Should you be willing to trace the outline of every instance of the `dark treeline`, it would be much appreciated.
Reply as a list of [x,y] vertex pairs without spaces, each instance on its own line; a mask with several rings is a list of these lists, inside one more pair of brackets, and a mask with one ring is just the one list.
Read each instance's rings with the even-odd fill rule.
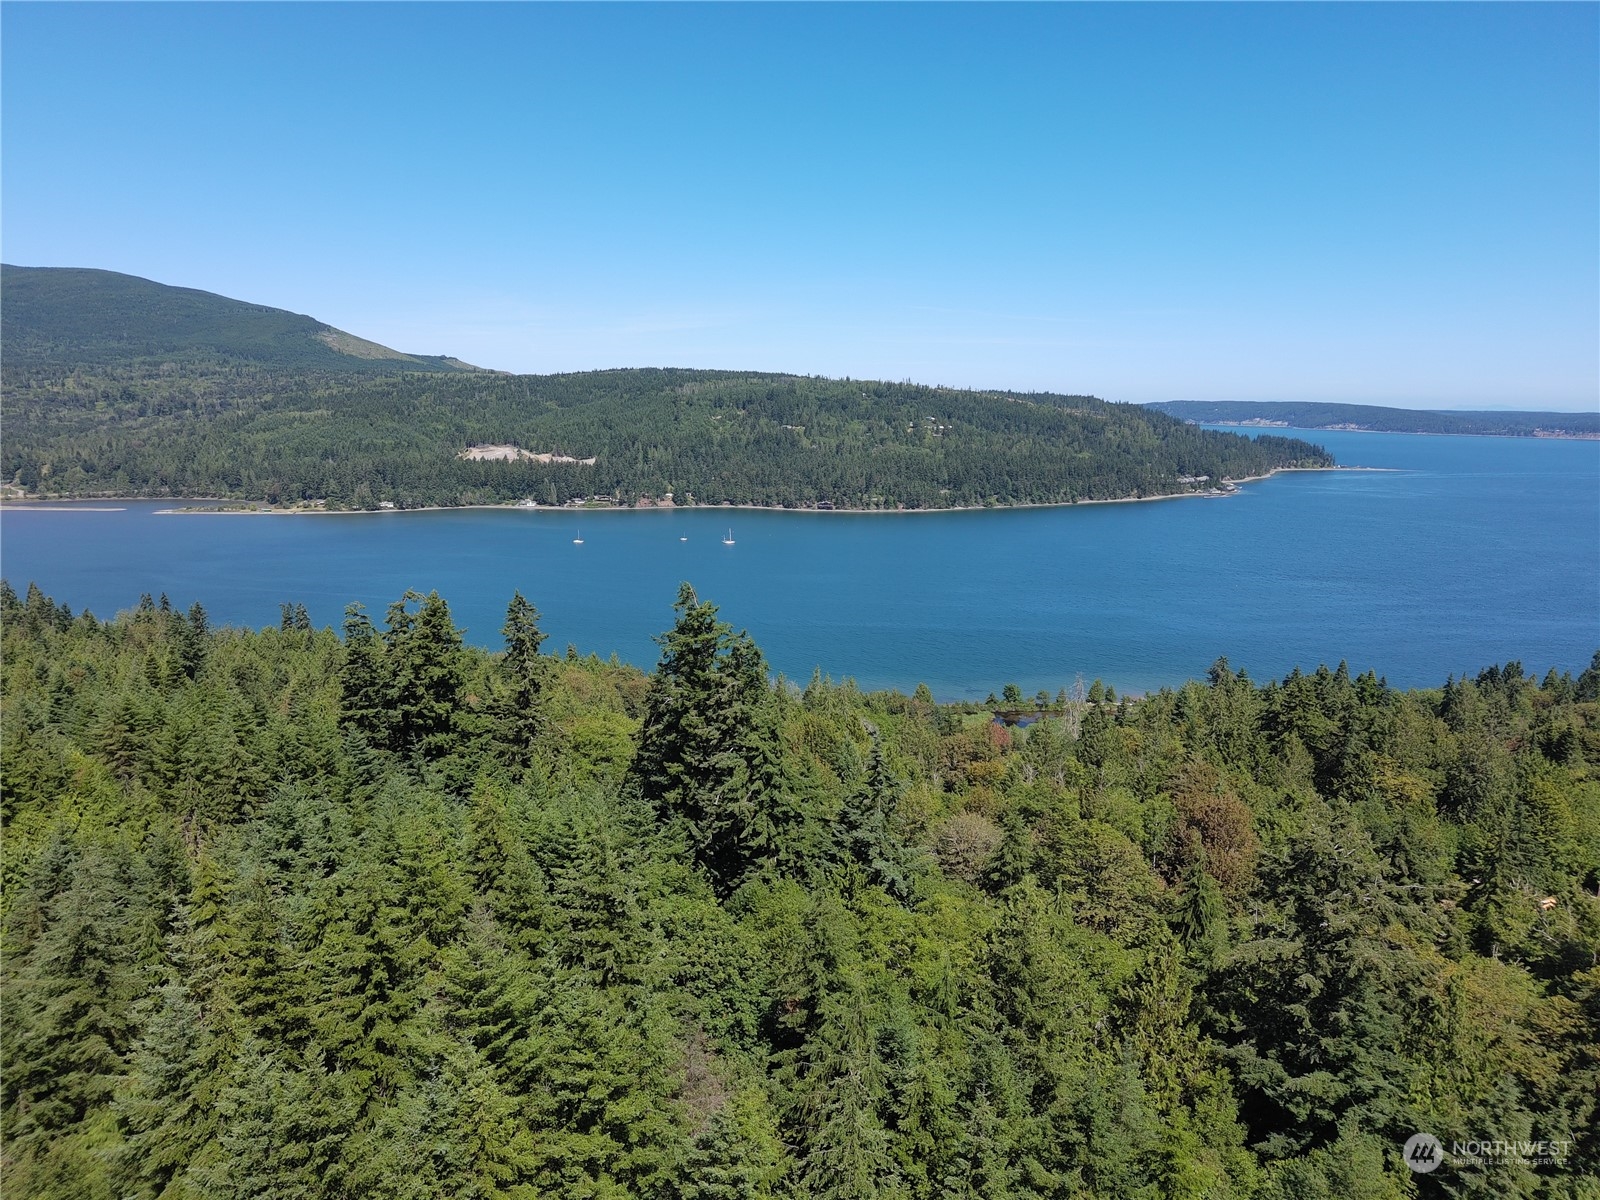
[[[14,1197],[718,1197],[1589,1197],[1600,1173],[1600,656],[1583,674],[1529,678],[1515,662],[1417,693],[1327,668],[1260,687],[1219,660],[1206,682],[1113,704],[1102,689],[1022,731],[902,694],[770,682],[759,648],[685,587],[655,673],[544,651],[535,608],[515,596],[497,655],[465,646],[442,598],[406,595],[379,620],[352,608],[340,637],[288,604],[276,630],[212,629],[203,609],[149,599],[111,622],[3,587],[3,1186]],[[1419,1129],[1452,1140],[1529,1138],[1564,1144],[1559,1162],[1460,1164],[1413,1177],[1398,1150]]]
[[[6,425],[0,479],[43,495],[211,496],[277,503],[325,502],[336,508],[504,503],[527,499],[550,505],[600,495],[628,504],[673,493],[678,503],[912,508],[1065,502],[1181,493],[1290,466],[1330,466],[1329,455],[1303,441],[1202,431],[1149,409],[1083,397],[976,392],[898,384],[715,371],[631,370],[534,377],[483,373],[372,375],[285,370],[247,362],[68,364],[5,360]],[[512,444],[533,452],[598,459],[589,465],[465,461],[459,454],[476,444]]]

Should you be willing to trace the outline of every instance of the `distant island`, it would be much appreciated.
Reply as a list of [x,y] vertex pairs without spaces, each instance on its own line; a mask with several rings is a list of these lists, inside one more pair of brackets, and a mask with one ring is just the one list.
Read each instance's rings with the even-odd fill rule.
[[1234,483],[1288,469],[1323,469],[1335,464],[1322,448],[1300,439],[1209,432],[1149,408],[1079,395],[972,390],[746,371],[629,369],[537,376],[485,371],[451,357],[404,354],[293,313],[109,272],[6,266],[0,269],[0,339],[6,427],[0,478],[10,496],[210,498],[330,511],[473,505],[742,505],[819,510],[913,510],[1070,503],[1230,493]]
[[1570,412],[1421,410],[1339,403],[1211,401],[1171,401],[1150,404],[1146,407],[1198,424],[1233,425],[1254,428],[1281,428],[1434,434],[1600,439],[1600,412]]

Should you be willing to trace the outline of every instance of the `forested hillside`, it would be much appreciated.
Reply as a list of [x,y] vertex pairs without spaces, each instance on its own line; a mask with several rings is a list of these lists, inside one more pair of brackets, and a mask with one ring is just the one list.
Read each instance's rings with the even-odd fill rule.
[[1277,424],[1303,429],[1344,429],[1384,432],[1506,436],[1600,437],[1600,412],[1479,411],[1414,410],[1380,406],[1335,403],[1283,402],[1172,401],[1150,404],[1152,408],[1186,420],[1211,423]]
[[[553,376],[445,375],[368,377],[260,370],[244,365],[214,371],[13,366],[4,363],[6,432],[0,478],[42,495],[207,496],[356,508],[534,501],[554,505],[598,495],[626,503],[673,494],[676,502],[883,508],[1057,502],[1182,493],[1288,466],[1326,466],[1332,459],[1306,442],[1201,431],[1158,413],[1085,397],[1029,396],[754,373],[662,370],[607,371]],[[488,443],[597,461],[593,464],[471,461],[459,457],[470,446]]]
[[8,366],[133,367],[168,376],[181,371],[210,371],[245,364],[258,368],[340,373],[474,370],[467,364],[446,357],[405,354],[348,334],[307,316],[110,271],[72,268],[33,268],[0,265],[0,341]]
[[[626,370],[520,377],[473,370],[453,359],[401,354],[295,314],[105,271],[4,267],[0,364],[6,435],[0,454],[0,483],[37,495],[207,497],[356,509],[485,503],[660,500],[670,492],[677,503],[885,508],[1065,502],[1187,493],[1283,467],[1332,465],[1330,456],[1308,442],[1201,432],[1161,414],[1081,396],[1026,395],[726,371]],[[466,460],[467,449],[483,444],[595,463]]]
[[[1260,686],[1218,661],[1206,683],[1113,703],[1099,687],[1025,730],[904,694],[862,694],[848,683],[770,684],[759,648],[685,587],[654,674],[542,648],[536,609],[512,597],[501,654],[465,647],[441,597],[402,596],[379,622],[352,609],[340,637],[286,603],[280,629],[212,629],[202,608],[149,601],[110,622],[1,588],[4,1019],[0,1028],[4,1194],[32,1198],[721,1197],[1592,1197],[1600,1183],[1600,653],[1583,674],[1529,678],[1515,662],[1412,694],[1336,668]],[[1521,1138],[1560,1145],[1551,1161],[1449,1161],[1413,1176],[1399,1149],[1418,1130],[1453,1141]]]

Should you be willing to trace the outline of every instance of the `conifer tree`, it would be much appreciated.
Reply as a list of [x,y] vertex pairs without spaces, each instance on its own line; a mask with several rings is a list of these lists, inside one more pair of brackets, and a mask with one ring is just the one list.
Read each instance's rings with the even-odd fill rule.
[[578,825],[568,816],[554,834],[568,849],[550,866],[550,921],[556,939],[552,951],[563,966],[607,987],[633,980],[644,945],[635,880],[624,839],[607,821]]
[[538,1200],[539,1194],[529,1181],[538,1168],[533,1136],[518,1118],[515,1105],[474,1050],[451,1039],[435,1037],[427,1045],[417,1079],[383,1106],[368,1129],[350,1147],[352,1194],[379,1197],[449,1197],[464,1200]]
[[521,1095],[536,1083],[532,1063],[535,1057],[537,1012],[541,999],[537,984],[542,977],[525,956],[508,946],[492,914],[481,906],[468,915],[461,936],[443,953],[438,997],[439,1019],[448,1034],[474,1047],[511,1094]]
[[682,1200],[770,1200],[789,1166],[787,1151],[780,1138],[777,1119],[761,1088],[748,1085],[740,1088],[713,1114],[705,1130],[697,1137],[683,1171]]
[[498,736],[513,766],[527,766],[532,748],[544,725],[543,696],[547,681],[548,662],[539,650],[547,636],[538,628],[539,612],[517,591],[510,602],[502,631],[507,647],[498,667],[498,675],[505,689],[497,701]]
[[232,907],[231,929],[227,931],[229,949],[233,952],[236,969],[230,973],[230,991],[242,1019],[243,1028],[268,1046],[300,1048],[308,1037],[306,1003],[297,950],[287,939],[279,903],[266,872],[256,867],[245,877]]
[[1204,966],[1211,965],[1226,946],[1227,938],[1225,901],[1215,881],[1205,869],[1203,849],[1195,854],[1186,872],[1176,902],[1175,929],[1181,943]]
[[328,1053],[330,1064],[345,1073],[355,1093],[367,1103],[393,1091],[402,1076],[403,1025],[418,1004],[417,969],[426,950],[412,943],[398,882],[382,859],[356,862],[342,874],[329,901],[330,910],[320,941],[307,957],[311,975],[318,983],[317,994],[311,999],[309,1017],[318,1045]]
[[125,1130],[126,1143],[121,1158],[122,1175],[135,1194],[171,1200],[199,1199],[206,1194],[199,1181],[215,1168],[220,1153],[218,1111],[222,1089],[231,1073],[233,1019],[225,993],[219,988],[220,964],[209,955],[209,939],[196,929],[187,905],[178,905],[168,940],[170,965],[167,982],[140,1004],[140,1036],[132,1052],[129,1074],[117,1099],[117,1110]]
[[525,841],[518,835],[508,812],[506,794],[497,778],[480,779],[474,793],[466,837],[466,868],[474,891],[499,925],[515,943],[530,949],[539,941],[543,913],[546,906],[546,888]]
[[341,1194],[346,1170],[342,1152],[354,1122],[356,1107],[342,1079],[331,1072],[316,1054],[303,1067],[294,1068],[252,1038],[242,1046],[232,1075],[217,1106],[222,1119],[221,1152],[215,1164],[202,1174],[203,1194],[210,1200],[316,1200]]
[[784,843],[783,831],[798,823],[777,759],[764,660],[746,634],[733,635],[729,626],[717,620],[715,605],[700,601],[685,582],[674,605],[680,617],[672,630],[658,639],[664,650],[647,702],[632,775],[642,793],[664,819],[680,830],[693,861],[705,870],[719,894],[729,894],[759,862],[775,859]]
[[116,865],[105,849],[86,848],[72,865],[69,885],[48,901],[44,926],[25,958],[8,969],[3,1065],[4,1107],[0,1112],[0,1127],[9,1160],[41,1160],[53,1143],[106,1115],[133,1039],[133,1003],[138,991],[129,918],[119,891]]
[[390,740],[391,711],[389,701],[391,687],[389,665],[373,625],[358,603],[347,606],[344,624],[344,659],[341,669],[342,706],[341,721],[368,744],[376,748],[387,748]]
[[175,640],[178,667],[184,677],[192,681],[197,677],[205,659],[209,632],[209,619],[203,606],[196,600],[186,615],[179,613],[173,623],[173,635]]
[[[393,722],[392,742],[399,753],[433,759],[442,757],[457,748],[459,699],[464,681],[461,633],[453,623],[446,602],[434,591],[425,597],[411,590],[389,607],[383,640],[389,683],[388,699]],[[419,605],[414,613],[407,608],[412,602]]]
[[871,747],[861,779],[847,795],[839,820],[838,836],[843,857],[863,867],[870,882],[902,900],[910,895],[910,856],[898,830],[896,816],[901,786],[889,768],[876,727],[870,729]]
[[823,1005],[821,1026],[803,1053],[804,1068],[790,1112],[792,1134],[806,1147],[799,1173],[807,1194],[821,1200],[856,1200],[894,1193],[895,1167],[890,1151],[890,1137],[881,1115],[888,1101],[888,1074],[876,1051],[866,995],[857,986],[830,997]]

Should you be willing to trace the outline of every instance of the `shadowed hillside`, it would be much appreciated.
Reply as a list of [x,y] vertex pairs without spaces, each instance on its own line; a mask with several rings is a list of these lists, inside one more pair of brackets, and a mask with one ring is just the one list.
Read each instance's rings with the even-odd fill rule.
[[6,265],[0,269],[0,337],[8,363],[71,366],[155,360],[186,366],[212,366],[241,361],[283,369],[374,372],[475,370],[453,358],[404,354],[349,334],[304,315],[109,271],[72,268],[37,268]]

